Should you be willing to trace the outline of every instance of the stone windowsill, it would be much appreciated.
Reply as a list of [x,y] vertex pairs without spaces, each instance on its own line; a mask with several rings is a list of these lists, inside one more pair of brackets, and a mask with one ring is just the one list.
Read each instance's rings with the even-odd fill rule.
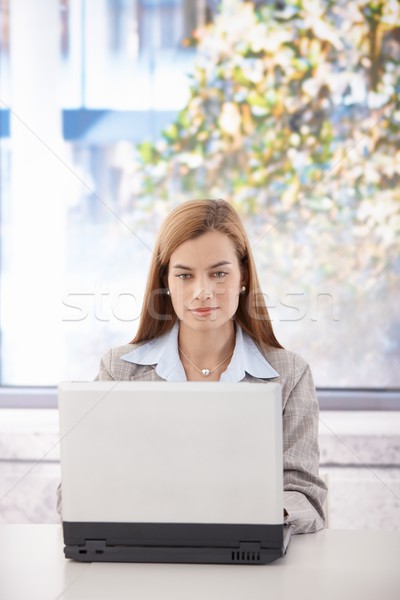
[[[320,444],[321,465],[339,465],[369,466],[373,465],[400,466],[400,411],[385,412],[381,411],[321,411],[319,436]],[[43,460],[47,461],[59,461],[58,413],[57,409],[0,409],[0,460],[17,461]]]

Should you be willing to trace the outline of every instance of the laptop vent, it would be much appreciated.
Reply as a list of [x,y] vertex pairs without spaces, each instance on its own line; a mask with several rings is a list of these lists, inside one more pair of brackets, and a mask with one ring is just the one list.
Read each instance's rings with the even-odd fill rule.
[[260,562],[260,552],[254,551],[243,551],[237,550],[239,551],[232,551],[232,562],[237,563],[255,563]]

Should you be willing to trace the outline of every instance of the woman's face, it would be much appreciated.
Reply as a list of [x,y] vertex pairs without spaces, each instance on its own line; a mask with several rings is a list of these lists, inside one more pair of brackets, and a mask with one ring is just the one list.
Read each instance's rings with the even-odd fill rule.
[[168,273],[168,286],[173,307],[178,319],[191,328],[198,330],[209,330],[218,328],[230,321],[235,314],[238,306],[239,296],[243,282],[239,263],[233,243],[227,235],[215,231],[206,233],[195,239],[182,243],[171,256]]

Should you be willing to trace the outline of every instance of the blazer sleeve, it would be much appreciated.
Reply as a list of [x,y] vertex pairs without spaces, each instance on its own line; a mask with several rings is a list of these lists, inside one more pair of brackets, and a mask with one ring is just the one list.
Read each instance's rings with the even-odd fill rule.
[[56,494],[56,511],[60,518],[61,521],[62,517],[62,499],[61,482],[59,482],[57,487]]
[[298,355],[294,355],[293,386],[283,409],[284,507],[287,513],[286,522],[293,524],[295,528],[294,533],[308,533],[315,532],[323,528],[325,524],[323,506],[328,489],[319,476],[319,455],[318,434],[319,408],[314,383],[310,369],[306,362]]
[[105,353],[100,362],[99,371],[94,380],[94,381],[98,381],[113,380],[115,379],[113,375],[111,366],[112,360],[112,348]]

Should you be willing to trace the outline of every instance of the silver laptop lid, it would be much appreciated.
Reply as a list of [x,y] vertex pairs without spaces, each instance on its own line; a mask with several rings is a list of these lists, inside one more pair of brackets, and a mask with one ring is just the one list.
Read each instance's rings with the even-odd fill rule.
[[106,382],[64,383],[59,386],[60,441],[62,485],[62,521],[81,522],[208,523],[282,524],[283,519],[282,410],[280,385],[275,383],[168,382]]

